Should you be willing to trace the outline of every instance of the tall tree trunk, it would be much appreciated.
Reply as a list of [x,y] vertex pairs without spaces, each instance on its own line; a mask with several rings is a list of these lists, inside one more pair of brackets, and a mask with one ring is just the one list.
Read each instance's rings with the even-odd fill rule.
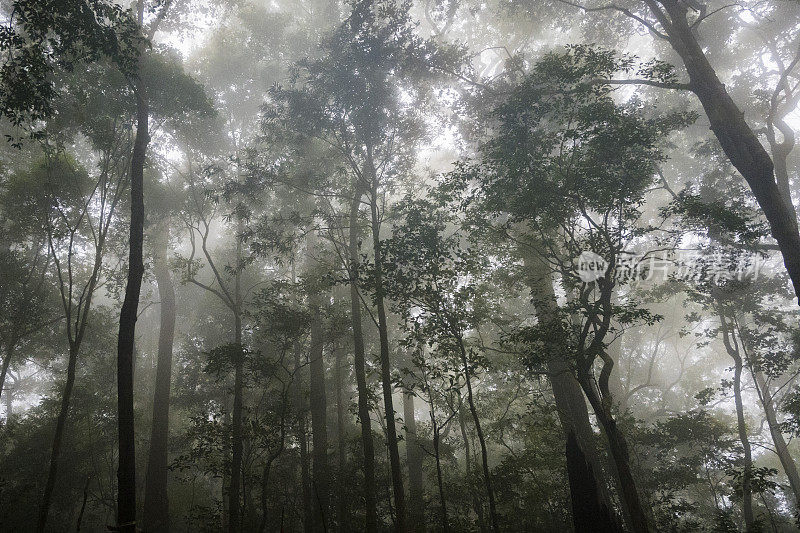
[[329,475],[328,452],[327,409],[326,387],[325,383],[324,344],[322,321],[320,310],[321,305],[319,296],[312,297],[311,346],[309,367],[310,373],[310,404],[313,447],[313,471],[314,513],[315,529],[328,531],[327,523],[329,516]]
[[[747,182],[770,225],[772,235],[777,242],[783,256],[784,263],[793,284],[796,295],[800,300],[800,235],[796,218],[780,190],[775,178],[773,161],[745,119],[744,114],[735,103],[720,80],[699,43],[687,18],[687,5],[679,0],[645,0],[662,25],[673,48],[682,59],[690,80],[690,89],[697,95],[709,120],[711,128],[728,158]],[[664,7],[663,12],[658,4]]]
[[[461,395],[459,390],[459,410],[458,412],[459,426],[465,450],[465,472],[468,483],[472,481],[472,457],[469,440],[466,427],[466,418],[462,409],[461,410],[462,402]],[[472,496],[473,511],[474,510],[478,519],[479,528],[482,533],[487,531],[484,518],[483,508],[477,493],[473,491]]]
[[[553,392],[558,417],[567,443],[572,438],[577,449],[565,448],[573,521],[576,532],[612,531],[618,528],[604,491],[603,473],[595,445],[595,439],[584,394],[573,370],[562,356],[560,346],[555,345],[567,339],[554,339],[554,344],[546,361],[546,370]],[[537,316],[544,321],[557,319],[559,312],[549,268],[530,252],[523,255],[525,266],[528,270],[528,282]]]
[[359,254],[359,242],[358,221],[362,192],[361,188],[356,184],[350,210],[349,245],[350,290],[351,302],[351,315],[354,345],[354,372],[356,376],[358,399],[358,410],[361,429],[364,458],[364,491],[366,516],[365,531],[377,531],[378,526],[376,497],[374,443],[372,437],[369,403],[369,392],[366,380],[366,372],[365,353],[361,313],[361,305],[358,286],[360,261]]
[[490,473],[488,463],[488,453],[485,438],[477,411],[473,394],[471,370],[463,340],[460,334],[456,334],[457,339],[464,371],[467,390],[467,402],[472,416],[481,450],[482,467],[484,480],[489,502],[489,510],[491,526],[494,533],[499,533],[499,526],[496,509],[496,502]]
[[145,496],[143,514],[144,530],[149,533],[168,532],[170,528],[167,482],[168,474],[168,454],[170,387],[175,323],[176,315],[175,292],[167,261],[167,235],[158,235],[154,257],[154,270],[160,301],[160,324],[151,435],[145,486]]
[[375,303],[378,319],[378,324],[380,343],[380,371],[382,386],[386,421],[387,441],[390,459],[392,483],[397,517],[396,524],[396,532],[401,533],[407,532],[405,498],[398,445],[392,394],[393,394],[387,320],[385,307],[382,271],[382,257],[380,235],[380,223],[378,209],[378,182],[376,172],[372,158],[372,147],[367,145],[367,166],[369,170],[371,179],[370,203],[371,211],[371,222],[374,258],[375,265],[373,275],[375,286]]
[[765,415],[776,452],[789,481],[790,487],[794,497],[796,509],[800,509],[800,476],[795,462],[789,451],[777,419],[773,398],[768,384],[762,372],[754,370],[753,375],[759,397],[764,409]]
[[239,311],[234,311],[235,343],[234,397],[233,402],[232,431],[232,454],[229,497],[229,533],[236,533],[240,530],[241,524],[240,498],[243,450],[243,435],[242,431],[244,375],[244,350],[242,344],[242,326],[241,317]]
[[301,359],[301,348],[299,343],[295,343],[294,350],[294,371],[295,377],[293,382],[295,387],[294,397],[295,409],[297,414],[296,427],[296,433],[300,455],[300,467],[301,496],[303,511],[303,532],[310,533],[313,529],[313,500],[311,492],[310,469],[309,464],[307,434],[306,409],[306,400],[303,388],[303,382],[299,377],[299,373],[302,366]]
[[45,531],[51,501],[57,475],[60,454],[70,405],[71,397],[74,386],[79,345],[75,343],[70,343],[67,371],[67,377],[64,387],[60,409],[57,419],[55,433],[53,439],[48,475],[40,504],[37,528],[37,532],[41,533]]
[[425,531],[425,515],[423,485],[423,453],[418,440],[415,412],[414,394],[406,390],[403,397],[404,418],[406,433],[406,458],[409,474],[409,499],[410,511],[409,515],[411,531],[422,533]]
[[754,523],[754,518],[752,506],[752,491],[751,486],[752,464],[752,452],[745,421],[743,403],[741,393],[741,377],[743,369],[743,360],[738,342],[733,331],[729,328],[728,321],[724,313],[722,304],[716,299],[718,315],[723,335],[723,342],[727,352],[734,362],[734,376],[733,387],[734,399],[737,417],[737,428],[739,437],[743,450],[742,497],[742,509],[747,532],[752,531]]
[[752,503],[751,472],[752,474],[752,453],[744,416],[744,412],[741,391],[741,379],[743,367],[743,363],[741,357],[735,358],[733,390],[737,417],[737,426],[739,438],[741,442],[743,450],[742,501],[744,519],[746,531],[752,531],[754,522]]
[[137,126],[131,162],[130,186],[131,190],[131,213],[130,220],[128,274],[123,303],[120,314],[117,354],[118,436],[119,463],[118,468],[117,526],[123,533],[134,533],[136,529],[136,481],[133,377],[134,373],[134,341],[142,279],[144,271],[143,256],[144,203],[143,192],[143,175],[149,136],[149,105],[145,83],[141,80],[141,70],[134,83],[137,113]]
[[301,481],[303,496],[303,505],[304,517],[303,524],[305,533],[309,533],[314,532],[314,499],[311,486],[311,478],[309,464],[308,443],[307,439],[305,414],[302,414],[298,421],[298,431],[301,466]]
[[432,388],[426,384],[428,395],[429,408],[433,437],[433,447],[437,478],[437,485],[440,499],[441,519],[442,533],[448,533],[449,529],[449,523],[446,496],[444,488],[440,451],[440,429],[436,418]]
[[582,509],[573,511],[573,519],[576,532],[614,533],[616,529],[608,507],[602,504],[597,497],[597,486],[592,466],[579,446],[574,432],[570,432],[567,436],[567,443],[566,448],[567,462],[574,467],[567,470],[570,478],[570,490],[573,501],[581,502]]
[[[345,350],[338,346],[335,350],[335,365],[334,376],[336,392],[337,438],[337,454],[338,486],[344,486],[344,474],[347,469],[347,457],[346,453],[347,437],[347,430],[345,414],[348,407],[345,402],[343,373],[345,362]],[[348,502],[345,491],[339,489],[337,499],[337,512],[338,530],[343,533],[351,531]]]

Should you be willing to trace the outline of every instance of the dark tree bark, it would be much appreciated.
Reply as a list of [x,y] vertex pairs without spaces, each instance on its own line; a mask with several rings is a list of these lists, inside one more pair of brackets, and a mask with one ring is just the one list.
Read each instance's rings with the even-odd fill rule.
[[310,404],[312,431],[313,459],[314,519],[316,531],[328,530],[327,523],[329,516],[329,475],[328,452],[327,407],[325,376],[323,327],[321,323],[322,319],[320,311],[320,297],[314,296],[312,303],[311,340],[311,349],[309,365],[310,375]]
[[570,431],[567,436],[566,449],[567,463],[573,467],[568,469],[568,475],[570,479],[570,493],[573,504],[573,521],[576,533],[614,533],[618,531],[607,505],[599,499],[597,485],[592,466],[578,444],[574,432]]
[[151,435],[145,486],[145,496],[143,514],[143,522],[144,530],[149,533],[168,532],[170,528],[167,482],[168,476],[168,453],[170,389],[176,309],[174,287],[167,262],[167,236],[159,234],[154,255],[154,270],[160,301],[160,324]]
[[375,265],[373,275],[375,285],[374,290],[374,299],[377,312],[380,344],[380,371],[383,393],[386,422],[387,442],[390,459],[392,481],[397,519],[396,524],[396,532],[401,533],[407,532],[405,497],[399,453],[392,394],[393,390],[388,335],[388,329],[384,298],[381,243],[380,238],[380,222],[378,210],[378,186],[376,172],[372,158],[372,147],[367,145],[367,165],[371,179],[370,203],[371,213],[371,223],[374,259]]
[[118,468],[117,526],[121,532],[135,533],[136,528],[136,478],[133,381],[134,367],[134,349],[135,331],[144,265],[143,260],[144,199],[143,194],[143,177],[147,146],[149,142],[149,104],[145,84],[138,76],[133,82],[137,109],[137,126],[131,162],[130,188],[131,194],[128,272],[124,298],[120,314],[117,354],[118,442],[119,463]]
[[366,368],[364,342],[362,326],[361,307],[358,285],[360,260],[359,255],[359,244],[358,217],[363,189],[356,185],[350,211],[349,246],[349,266],[351,306],[351,315],[354,344],[354,372],[356,376],[358,399],[358,410],[361,429],[364,458],[364,491],[366,518],[365,531],[376,531],[378,526],[376,497],[374,445],[372,437],[369,403],[369,392],[366,381]]
[[415,416],[414,395],[406,390],[403,397],[404,416],[406,439],[406,458],[409,474],[409,500],[410,510],[409,517],[411,530],[420,533],[425,532],[425,515],[423,485],[423,455],[418,440]]
[[769,223],[772,235],[778,243],[785,265],[793,284],[796,295],[800,300],[800,234],[794,210],[790,208],[776,180],[773,161],[745,119],[744,114],[738,107],[719,78],[699,43],[687,16],[687,5],[679,0],[646,0],[647,5],[662,26],[671,45],[684,62],[690,81],[690,89],[699,99],[710,122],[710,126],[730,161],[746,180]]
[[594,379],[585,371],[579,373],[578,380],[594,411],[596,418],[606,434],[610,452],[620,480],[620,498],[627,511],[633,531],[637,533],[647,533],[651,531],[645,510],[638,492],[631,468],[627,443],[611,412],[611,395],[606,385],[598,392]]

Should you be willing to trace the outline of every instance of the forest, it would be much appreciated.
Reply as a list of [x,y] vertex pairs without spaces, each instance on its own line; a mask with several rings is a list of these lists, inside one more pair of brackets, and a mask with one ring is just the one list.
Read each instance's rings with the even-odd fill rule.
[[800,1],[785,0],[0,0],[0,487],[0,532],[481,532],[619,533],[800,531],[800,147]]

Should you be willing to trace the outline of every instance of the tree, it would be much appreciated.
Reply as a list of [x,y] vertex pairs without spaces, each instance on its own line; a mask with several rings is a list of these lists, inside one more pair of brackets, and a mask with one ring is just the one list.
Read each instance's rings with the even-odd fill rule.
[[[664,135],[693,117],[679,114],[653,119],[640,118],[636,109],[619,107],[607,96],[610,87],[584,83],[588,79],[607,78],[609,73],[631,67],[629,59],[618,59],[611,53],[577,45],[560,54],[547,54],[492,114],[498,125],[496,133],[481,145],[481,158],[474,165],[466,164],[455,172],[453,190],[475,190],[490,223],[508,216],[509,220],[498,227],[521,246],[534,252],[561,280],[569,300],[558,321],[540,314],[541,322],[531,332],[539,346],[553,346],[559,342],[576,377],[608,439],[609,447],[620,481],[620,496],[634,531],[649,531],[647,516],[632,475],[628,447],[613,414],[609,379],[614,363],[605,349],[619,328],[636,321],[647,323],[658,319],[631,301],[616,305],[613,299],[617,284],[615,274],[632,239],[644,233],[636,224],[643,195],[655,176],[655,163],[662,158],[656,145]],[[605,259],[600,277],[588,280],[577,277],[572,262],[587,249]],[[594,368],[596,360],[602,360],[600,373],[595,379]],[[565,124],[564,128],[551,128],[550,124]]]
[[[324,43],[322,58],[302,62],[298,65],[300,74],[296,88],[274,90],[272,97],[276,105],[265,117],[267,124],[275,124],[297,136],[321,140],[338,152],[351,178],[351,223],[349,266],[352,288],[354,335],[356,350],[356,372],[360,395],[366,400],[361,368],[361,341],[358,337],[360,305],[358,270],[357,233],[353,222],[358,216],[362,199],[366,195],[369,208],[369,224],[375,268],[372,291],[380,340],[380,361],[384,406],[398,530],[405,531],[406,509],[394,416],[388,330],[382,277],[381,226],[383,199],[391,183],[403,175],[413,161],[413,148],[420,138],[420,110],[427,98],[432,74],[431,65],[455,60],[455,55],[438,52],[432,41],[423,41],[414,35],[409,2],[363,0],[353,2],[349,16]],[[367,430],[363,428],[364,433],[367,488],[369,494],[371,464]],[[372,506],[368,504],[367,529],[374,528]],[[401,101],[401,88],[412,96],[413,102]],[[368,414],[362,412],[362,425]]]
[[488,462],[488,447],[476,405],[473,388],[476,369],[486,366],[486,362],[468,343],[466,337],[468,331],[476,328],[489,311],[491,305],[480,287],[481,271],[486,269],[478,257],[460,248],[455,236],[443,236],[448,219],[447,215],[427,201],[414,202],[409,200],[399,206],[401,223],[394,227],[393,237],[385,242],[386,252],[384,268],[387,274],[387,294],[399,302],[401,315],[409,321],[413,313],[417,313],[414,319],[422,323],[417,333],[429,344],[459,359],[467,393],[467,403],[480,443],[484,484],[489,503],[490,524],[496,533],[499,529],[494,489]]

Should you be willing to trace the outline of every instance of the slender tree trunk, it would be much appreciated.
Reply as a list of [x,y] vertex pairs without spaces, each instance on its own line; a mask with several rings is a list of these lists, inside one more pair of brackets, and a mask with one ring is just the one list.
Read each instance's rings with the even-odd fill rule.
[[298,432],[300,453],[301,465],[301,480],[303,495],[303,503],[304,517],[303,524],[305,533],[310,533],[314,531],[314,510],[313,497],[311,483],[312,485],[309,465],[308,444],[306,430],[306,424],[305,415],[300,416]]
[[294,346],[294,399],[296,414],[296,433],[300,455],[301,492],[303,511],[303,532],[308,533],[313,530],[313,516],[309,461],[308,454],[306,411],[306,400],[303,388],[303,381],[298,378],[301,367],[301,349],[300,344],[296,342]]
[[229,533],[238,533],[241,526],[240,498],[243,449],[243,436],[242,432],[244,373],[244,352],[242,344],[242,324],[240,314],[237,309],[234,313],[235,341],[236,356],[235,365],[233,410],[232,425],[232,455],[229,498]]
[[266,530],[269,518],[268,501],[269,479],[272,461],[268,459],[262,471],[261,488],[260,497],[261,511],[262,515],[258,530],[260,533],[264,533]]
[[435,415],[433,397],[430,387],[428,388],[430,411],[429,411],[431,420],[433,437],[433,446],[437,477],[437,485],[439,493],[442,525],[442,529],[443,533],[449,532],[449,523],[446,498],[443,481],[443,476],[441,464],[440,449],[440,430]]
[[78,516],[76,526],[76,532],[80,532],[82,526],[82,522],[88,498],[88,491],[90,482],[90,478],[88,476],[84,485],[82,502]]
[[[466,427],[466,418],[461,408],[462,403],[460,391],[459,392],[459,413],[458,411],[459,426],[465,449],[465,468],[466,478],[470,484],[472,477],[472,457],[469,440]],[[477,493],[473,492],[472,497],[473,508],[477,516],[480,532],[485,533],[487,530],[485,522],[483,508]]]
[[[345,363],[345,351],[338,346],[335,352],[335,364],[334,377],[336,390],[337,426],[337,451],[338,485],[343,487],[345,482],[344,477],[347,467],[346,445],[347,433],[345,414],[347,407],[344,396],[344,382],[342,374]],[[350,531],[350,520],[346,492],[339,489],[337,499],[337,510],[338,530],[343,533]]]
[[364,459],[364,490],[366,518],[365,531],[377,531],[378,526],[376,498],[374,445],[372,435],[369,405],[369,392],[366,381],[366,371],[365,354],[361,314],[361,305],[358,286],[360,260],[359,255],[359,246],[358,217],[362,193],[360,187],[356,186],[350,212],[349,245],[351,315],[354,344],[354,372],[356,376],[358,399],[358,409],[361,428]]
[[55,433],[53,439],[50,462],[45,487],[40,504],[37,528],[37,533],[44,533],[47,523],[50,505],[57,475],[61,450],[75,379],[79,345],[73,342],[70,346],[67,370],[67,377],[64,387],[60,410],[57,419]]
[[375,304],[377,312],[380,343],[380,373],[382,383],[387,435],[387,444],[389,449],[392,483],[397,517],[396,528],[397,533],[403,533],[407,532],[405,498],[398,445],[392,394],[393,390],[391,375],[387,320],[384,299],[384,292],[382,274],[382,257],[380,237],[380,222],[378,214],[378,195],[377,178],[372,158],[371,146],[367,146],[367,165],[369,169],[372,183],[370,199],[372,236],[373,242],[374,262]]
[[405,390],[403,399],[404,417],[406,432],[406,457],[409,473],[409,500],[410,510],[409,517],[411,530],[420,533],[425,532],[425,515],[423,485],[423,460],[422,451],[419,444],[415,417],[414,394]]
[[327,400],[326,396],[323,329],[321,323],[322,319],[320,311],[320,298],[316,296],[312,299],[311,348],[309,367],[310,373],[310,404],[313,446],[313,477],[314,499],[314,513],[315,529],[327,531],[327,522],[329,515],[329,478],[328,449],[327,412]]
[[149,104],[144,82],[139,77],[135,82],[134,90],[137,106],[137,126],[131,162],[130,186],[131,190],[131,205],[128,272],[124,298],[120,314],[117,354],[117,378],[119,441],[118,491],[117,506],[117,526],[123,533],[134,533],[136,529],[136,480],[133,376],[134,372],[134,349],[135,331],[144,265],[143,260],[144,201],[143,194],[143,175],[149,136]]
[[175,305],[175,292],[167,262],[167,235],[159,235],[157,249],[154,254],[154,270],[160,301],[160,325],[151,435],[146,478],[143,517],[144,530],[149,533],[168,532],[170,528],[167,482],[168,474],[168,452],[170,388],[176,310]]
[[723,337],[723,342],[727,352],[734,362],[734,380],[733,385],[734,399],[737,416],[737,426],[739,438],[743,449],[742,502],[743,515],[747,532],[752,531],[754,523],[754,518],[752,506],[752,491],[751,486],[752,464],[752,453],[744,416],[744,411],[741,393],[741,377],[743,369],[743,361],[738,342],[733,332],[729,327],[721,302],[716,298],[717,310]]
[[737,426],[739,438],[741,442],[743,450],[742,500],[743,513],[746,531],[752,531],[754,522],[751,481],[752,465],[752,453],[744,416],[744,411],[741,392],[741,379],[743,368],[743,362],[740,356],[734,359],[734,381],[733,386],[734,398],[737,416]]
[[773,398],[768,384],[761,370],[753,372],[759,397],[763,406],[768,425],[777,454],[788,479],[794,498],[796,508],[800,509],[800,476],[795,462],[789,451],[777,419]]
[[467,390],[467,401],[473,420],[481,449],[481,455],[484,480],[489,502],[489,510],[491,526],[494,533],[500,533],[499,525],[497,517],[495,497],[490,473],[488,463],[488,453],[485,438],[475,404],[473,394],[471,372],[469,363],[462,337],[458,334],[457,339],[461,356],[461,360],[465,374],[465,378]]
[[[773,161],[745,119],[744,114],[735,103],[718,77],[699,43],[687,18],[687,5],[679,0],[646,0],[652,11],[664,28],[670,43],[683,61],[689,77],[691,91],[697,95],[709,120],[711,128],[730,161],[746,180],[770,225],[772,235],[776,240],[783,256],[785,265],[793,284],[796,295],[800,300],[800,235],[795,214],[789,208],[775,178]],[[659,8],[658,4],[664,7],[664,12]]]

